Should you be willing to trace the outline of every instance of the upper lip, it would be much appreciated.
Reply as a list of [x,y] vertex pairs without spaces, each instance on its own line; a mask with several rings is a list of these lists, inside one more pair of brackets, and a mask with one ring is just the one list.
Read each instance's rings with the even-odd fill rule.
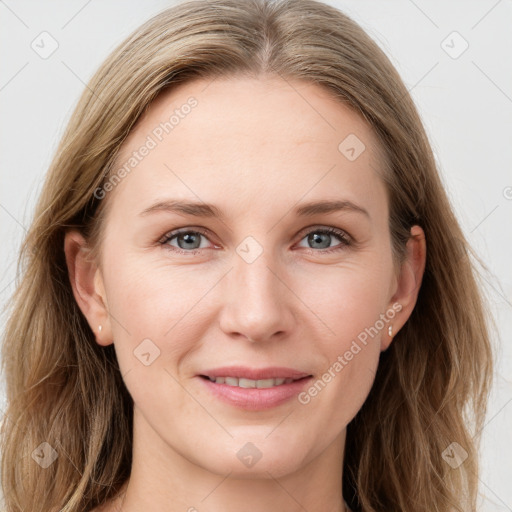
[[287,378],[298,379],[310,376],[310,374],[294,369],[285,367],[249,368],[251,367],[237,366],[230,366],[211,369],[203,371],[200,375],[211,377],[234,377],[245,378],[253,380],[258,380],[274,378]]

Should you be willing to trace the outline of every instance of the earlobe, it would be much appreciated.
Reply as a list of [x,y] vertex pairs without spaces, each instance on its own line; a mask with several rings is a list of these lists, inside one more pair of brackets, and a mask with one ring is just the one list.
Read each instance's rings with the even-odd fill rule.
[[84,238],[77,230],[66,232],[64,243],[64,249],[70,282],[76,302],[87,320],[99,344],[105,346],[112,343],[112,337],[110,321],[101,271],[90,256],[90,250]]
[[424,273],[426,262],[426,241],[423,229],[416,225],[411,228],[411,235],[406,246],[407,252],[405,261],[402,263],[397,281],[396,291],[390,301],[389,308],[398,309],[392,305],[400,304],[399,311],[392,322],[392,332],[384,334],[381,341],[381,350],[386,350],[393,339],[409,318],[416,304]]

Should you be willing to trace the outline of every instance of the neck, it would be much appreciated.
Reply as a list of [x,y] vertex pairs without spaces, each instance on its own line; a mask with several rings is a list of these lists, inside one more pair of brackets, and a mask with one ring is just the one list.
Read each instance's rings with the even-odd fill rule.
[[[347,512],[341,490],[342,474],[342,464],[346,430],[342,431],[340,435],[320,453],[314,454],[306,461],[296,461],[293,472],[281,471],[278,461],[264,461],[263,457],[253,467],[251,473],[238,470],[241,466],[235,465],[227,471],[215,471],[215,466],[211,468],[179,452],[179,447],[172,447],[161,438],[135,409],[134,421],[133,459],[131,477],[120,493],[120,512],[132,512],[147,509],[157,512],[199,512],[206,509],[210,512],[238,512],[249,504],[252,512],[302,512],[306,509],[310,512]],[[196,458],[201,452],[193,454]]]

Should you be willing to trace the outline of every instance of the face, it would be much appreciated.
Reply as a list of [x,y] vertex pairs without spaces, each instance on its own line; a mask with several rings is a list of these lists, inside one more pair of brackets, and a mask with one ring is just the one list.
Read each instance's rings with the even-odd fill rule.
[[[101,263],[95,282],[110,313],[107,321],[126,386],[134,399],[136,435],[143,436],[157,457],[182,457],[205,469],[222,475],[287,474],[315,459],[328,447],[339,456],[343,447],[345,429],[365,401],[373,382],[380,352],[389,345],[388,326],[400,324],[400,307],[395,299],[398,286],[391,255],[387,195],[381,178],[374,134],[361,117],[314,84],[271,79],[234,78],[189,82],[160,96],[145,113],[123,145],[115,169],[119,169],[120,182],[112,182],[103,200],[109,201]],[[237,378],[213,383],[206,375]]]

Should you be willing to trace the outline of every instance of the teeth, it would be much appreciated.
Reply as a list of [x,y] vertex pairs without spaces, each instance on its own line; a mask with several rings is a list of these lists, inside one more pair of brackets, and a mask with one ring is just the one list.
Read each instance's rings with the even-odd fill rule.
[[233,385],[238,385],[239,387],[246,388],[256,388],[257,382],[258,381],[250,379],[244,378],[238,378],[238,383]]
[[276,385],[280,385],[281,383],[282,382],[278,382],[282,379],[276,379],[270,378],[268,379],[263,379],[255,381],[256,385],[255,387],[260,388],[268,388],[272,387]]
[[245,378],[227,377],[208,377],[210,381],[214,382],[218,384],[226,384],[232,386],[244,388],[268,388],[281,385],[290,383],[295,380],[291,378],[275,378],[255,380]]
[[225,379],[225,383],[228,385],[233,386],[238,386],[238,378],[232,377],[226,377]]

